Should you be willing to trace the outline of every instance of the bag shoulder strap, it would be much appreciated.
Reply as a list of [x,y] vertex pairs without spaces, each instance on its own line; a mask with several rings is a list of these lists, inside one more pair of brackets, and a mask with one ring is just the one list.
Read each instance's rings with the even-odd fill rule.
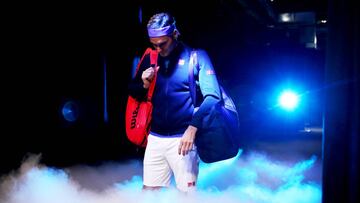
[[151,100],[154,90],[155,86],[157,77],[157,72],[156,68],[157,66],[158,52],[154,50],[151,49],[151,48],[147,48],[151,50],[150,53],[150,63],[153,68],[154,66],[155,72],[155,74],[153,80],[151,82],[148,92],[147,97],[148,101],[152,101]]
[[188,74],[189,82],[190,93],[193,103],[195,107],[197,103],[196,98],[197,98],[196,93],[196,83],[194,77],[194,67],[198,68],[197,53],[195,50],[192,50],[190,54],[189,67],[189,76]]
[[[140,66],[142,62],[145,57],[145,56],[150,55],[150,63],[152,67],[157,67],[157,65],[158,53],[154,50],[151,48],[147,48],[143,54],[138,64],[137,65],[135,73],[135,76],[139,70]],[[155,71],[155,75],[154,78],[151,83],[147,94],[147,100],[150,101],[152,101],[151,100],[155,86],[157,74],[157,71]]]
[[132,77],[135,77],[140,67],[141,63],[145,57],[146,55],[150,54],[153,50],[151,48],[147,48],[143,54],[140,60],[137,65],[136,69],[134,73],[134,76]]

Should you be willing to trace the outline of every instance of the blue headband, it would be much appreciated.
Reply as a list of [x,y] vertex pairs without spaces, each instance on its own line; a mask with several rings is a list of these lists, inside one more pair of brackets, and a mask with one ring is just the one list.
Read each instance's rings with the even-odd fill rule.
[[164,26],[166,27],[156,29],[150,28],[146,29],[148,30],[148,36],[151,37],[157,37],[166,36],[172,34],[176,29],[175,23],[172,24],[167,26]]

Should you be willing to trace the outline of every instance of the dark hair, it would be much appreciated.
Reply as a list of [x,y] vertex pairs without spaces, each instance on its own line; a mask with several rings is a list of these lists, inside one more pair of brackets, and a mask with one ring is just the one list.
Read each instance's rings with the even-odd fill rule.
[[175,20],[169,13],[162,12],[164,13],[159,13],[152,16],[149,20],[147,26],[147,28],[157,29],[162,28],[168,26],[172,24],[174,24]]

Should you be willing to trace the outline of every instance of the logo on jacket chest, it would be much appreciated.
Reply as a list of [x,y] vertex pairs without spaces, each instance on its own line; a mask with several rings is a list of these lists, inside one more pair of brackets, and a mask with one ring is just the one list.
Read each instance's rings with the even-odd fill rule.
[[185,64],[185,60],[183,59],[179,59],[178,64],[178,65],[183,66]]

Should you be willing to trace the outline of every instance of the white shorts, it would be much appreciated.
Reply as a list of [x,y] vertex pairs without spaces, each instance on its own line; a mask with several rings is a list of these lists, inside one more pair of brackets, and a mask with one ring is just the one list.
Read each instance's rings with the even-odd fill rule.
[[154,186],[168,187],[170,186],[172,173],[174,175],[176,186],[180,191],[189,192],[195,190],[196,182],[198,176],[199,162],[199,158],[196,149],[195,144],[193,149],[186,155],[178,155],[178,149],[181,137],[160,137],[150,134],[148,137],[148,141],[147,146],[145,152],[143,164],[144,164],[143,173],[143,183],[145,186],[156,187]]

